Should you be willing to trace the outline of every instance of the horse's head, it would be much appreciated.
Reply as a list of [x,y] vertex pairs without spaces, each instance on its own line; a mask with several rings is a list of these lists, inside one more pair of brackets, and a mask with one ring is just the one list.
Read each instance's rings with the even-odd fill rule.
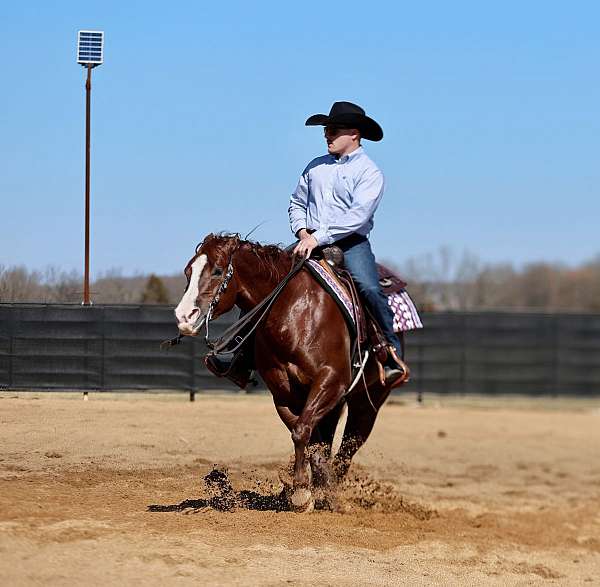
[[187,278],[187,285],[184,294],[175,311],[178,327],[182,335],[195,336],[205,322],[208,313],[215,317],[231,309],[235,303],[237,288],[233,274],[232,257],[240,246],[240,240],[238,236],[221,236],[210,234],[197,246],[195,254],[187,264],[184,272]]

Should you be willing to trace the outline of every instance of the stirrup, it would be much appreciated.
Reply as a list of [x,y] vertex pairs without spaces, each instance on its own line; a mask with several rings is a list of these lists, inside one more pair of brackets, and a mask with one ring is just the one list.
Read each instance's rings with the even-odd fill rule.
[[398,386],[408,382],[410,379],[410,370],[407,364],[397,355],[395,347],[389,344],[388,349],[389,356],[391,356],[393,360],[403,372],[403,375],[396,380],[392,383],[391,388],[398,387]]
[[254,372],[252,368],[248,366],[246,361],[244,361],[243,353],[236,354],[230,362],[225,361],[216,354],[211,353],[204,357],[204,362],[207,368],[214,374],[219,377],[225,377],[242,389],[245,389],[249,382],[255,386],[259,383],[254,376]]

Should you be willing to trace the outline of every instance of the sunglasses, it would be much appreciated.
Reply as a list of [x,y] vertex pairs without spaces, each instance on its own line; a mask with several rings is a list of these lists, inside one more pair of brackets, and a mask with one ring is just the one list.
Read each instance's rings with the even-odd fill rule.
[[350,127],[342,125],[328,125],[324,127],[324,134],[327,135],[335,136],[339,134],[342,130],[348,130]]

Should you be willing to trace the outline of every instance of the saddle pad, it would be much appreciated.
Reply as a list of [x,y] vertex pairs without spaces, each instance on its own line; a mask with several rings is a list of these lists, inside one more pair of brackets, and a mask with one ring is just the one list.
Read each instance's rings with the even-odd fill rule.
[[393,327],[395,332],[402,332],[424,328],[417,310],[411,298],[406,290],[401,290],[400,292],[394,293],[388,296],[388,303],[392,310],[394,315]]
[[[342,311],[351,329],[355,332],[355,325],[353,307],[352,301],[346,291],[339,283],[332,273],[315,260],[309,259],[306,263],[311,273],[317,280],[333,297]],[[424,327],[417,310],[407,291],[403,289],[398,292],[393,293],[387,296],[389,306],[390,306],[394,315],[393,326],[395,332],[404,332]]]
[[308,259],[305,264],[315,278],[334,299],[342,311],[345,318],[354,334],[356,333],[356,326],[354,318],[354,310],[352,301],[346,291],[339,283],[337,279],[324,267],[317,261],[312,259]]

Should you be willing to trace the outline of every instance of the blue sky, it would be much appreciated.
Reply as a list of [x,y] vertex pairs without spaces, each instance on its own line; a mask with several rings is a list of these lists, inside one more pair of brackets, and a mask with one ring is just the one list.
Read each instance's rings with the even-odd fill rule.
[[267,221],[253,236],[264,242],[288,242],[287,204],[300,172],[309,160],[325,151],[320,129],[303,127],[307,115],[327,111],[334,100],[349,100],[361,104],[384,128],[385,140],[365,147],[387,176],[386,195],[378,211],[372,241],[377,256],[398,262],[448,245],[456,251],[469,250],[487,261],[526,262],[543,259],[575,264],[599,254],[600,155],[600,5],[596,2],[351,2],[335,3],[229,2],[5,2],[0,10],[0,152],[1,168],[0,264],[83,270],[84,69],[75,63],[76,32],[80,29],[105,30],[105,64],[94,70],[92,105],[92,274],[107,271],[172,273],[181,270],[199,240],[209,231],[247,231],[260,222]]

